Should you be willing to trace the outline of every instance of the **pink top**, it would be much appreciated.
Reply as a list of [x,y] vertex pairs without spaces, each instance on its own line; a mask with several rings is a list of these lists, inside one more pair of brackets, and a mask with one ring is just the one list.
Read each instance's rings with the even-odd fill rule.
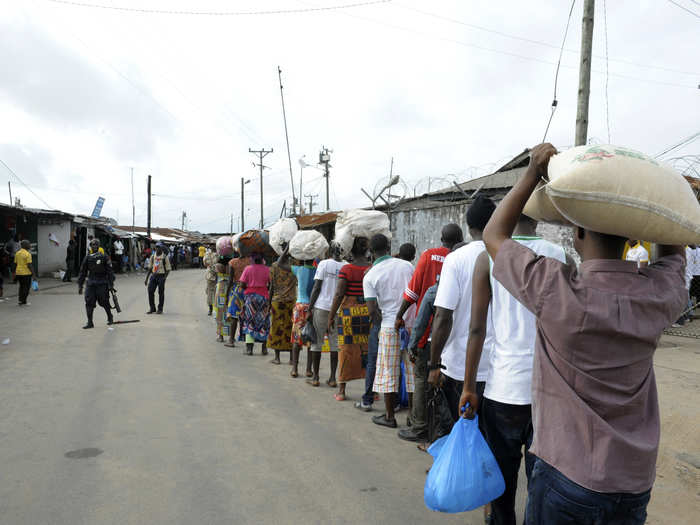
[[257,294],[269,299],[268,285],[270,280],[270,268],[263,264],[251,264],[243,270],[239,281],[246,284],[245,295],[253,294]]

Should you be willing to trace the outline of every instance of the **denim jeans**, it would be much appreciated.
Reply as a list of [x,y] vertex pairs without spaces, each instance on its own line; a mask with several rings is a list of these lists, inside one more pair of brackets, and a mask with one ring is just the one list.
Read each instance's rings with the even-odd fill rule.
[[647,515],[646,510],[650,497],[651,490],[639,494],[617,493],[598,493],[585,488],[570,480],[552,466],[537,458],[530,478],[526,516],[526,525],[560,525],[569,524],[592,525],[644,525]]
[[155,302],[155,293],[158,289],[159,300],[158,307],[158,311],[163,311],[164,300],[165,296],[165,274],[152,274],[149,281],[148,288],[148,294],[150,310],[153,311],[156,309]]
[[428,429],[427,406],[428,397],[427,395],[428,385],[427,381],[428,373],[428,360],[430,352],[430,343],[429,341],[423,349],[417,349],[417,356],[414,365],[414,384],[413,403],[411,417],[413,431],[417,434],[426,434]]
[[525,448],[525,465],[526,475],[529,481],[536,457],[528,452],[533,436],[531,405],[515,405],[502,403],[483,397],[481,404],[481,411],[480,418],[483,425],[484,436],[491,449],[500,468],[505,481],[505,491],[501,496],[492,502],[492,513],[495,525],[516,525],[515,500],[523,446]]
[[373,385],[375,377],[377,359],[378,353],[380,324],[373,324],[370,329],[368,343],[368,357],[365,378],[365,392],[362,397],[362,403],[365,405],[372,405],[374,401]]

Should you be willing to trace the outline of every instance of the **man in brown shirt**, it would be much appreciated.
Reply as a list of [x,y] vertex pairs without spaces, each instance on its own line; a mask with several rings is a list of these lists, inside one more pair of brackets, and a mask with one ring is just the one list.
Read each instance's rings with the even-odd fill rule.
[[[625,239],[576,227],[575,246],[583,260],[580,270],[535,253],[509,238],[526,202],[547,169],[549,159],[556,151],[550,144],[534,147],[528,171],[500,204],[483,234],[486,247],[494,261],[493,276],[537,317],[537,335],[532,378],[532,410],[534,438],[530,451],[537,456],[528,489],[527,524],[585,523],[643,525],[654,477],[659,438],[659,410],[653,366],[653,354],[661,332],[675,320],[685,304],[683,279],[685,262],[683,246],[660,246],[660,261],[639,269],[635,262],[620,261]],[[468,394],[462,398],[470,402],[477,400]]]

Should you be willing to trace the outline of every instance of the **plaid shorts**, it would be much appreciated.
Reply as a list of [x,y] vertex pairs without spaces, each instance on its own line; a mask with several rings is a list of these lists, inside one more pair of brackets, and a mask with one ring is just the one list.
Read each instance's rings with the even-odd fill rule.
[[373,391],[379,393],[398,393],[399,391],[401,369],[400,364],[402,359],[405,367],[405,373],[406,391],[410,393],[414,393],[414,364],[409,360],[408,352],[400,350],[400,340],[399,333],[392,327],[381,327],[379,334],[379,343],[375,377],[373,387]]

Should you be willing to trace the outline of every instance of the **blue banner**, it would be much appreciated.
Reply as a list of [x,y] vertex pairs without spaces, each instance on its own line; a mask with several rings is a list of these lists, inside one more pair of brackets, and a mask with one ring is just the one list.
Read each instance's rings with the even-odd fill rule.
[[98,198],[91,216],[95,218],[99,218],[100,217],[104,202],[105,202],[105,198],[101,197],[98,197]]

